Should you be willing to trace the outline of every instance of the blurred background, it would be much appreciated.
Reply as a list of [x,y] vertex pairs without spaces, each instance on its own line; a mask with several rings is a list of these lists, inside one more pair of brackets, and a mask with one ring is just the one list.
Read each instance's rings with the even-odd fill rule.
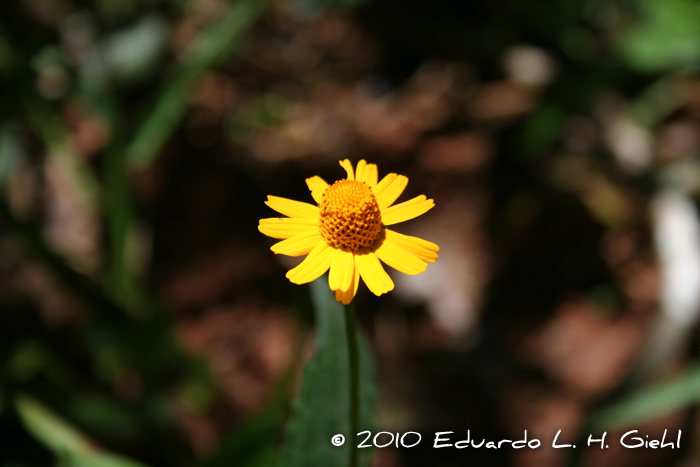
[[[329,182],[345,177],[338,159],[377,163],[380,177],[393,171],[410,177],[404,199],[425,193],[437,206],[427,214],[396,229],[440,245],[440,259],[419,276],[394,275],[396,291],[376,299],[362,285],[355,303],[376,362],[379,425],[389,432],[424,432],[424,443],[413,449],[377,449],[372,467],[453,466],[700,466],[700,375],[697,319],[700,308],[700,159],[700,4],[692,0],[497,0],[421,2],[394,0],[4,0],[0,12],[0,466],[273,466],[303,364],[313,350],[313,320],[308,289],[290,284],[283,275],[297,261],[268,251],[274,241],[257,232],[258,219],[276,215],[262,203],[268,194],[312,202],[303,179],[319,174]],[[466,439],[467,429],[478,440],[541,438],[545,447],[535,450],[431,449],[434,431],[455,431],[455,439]],[[653,437],[684,431],[680,450],[621,449],[615,438],[631,428]],[[558,429],[561,441],[584,444],[588,435],[609,432],[610,450],[548,448]]]

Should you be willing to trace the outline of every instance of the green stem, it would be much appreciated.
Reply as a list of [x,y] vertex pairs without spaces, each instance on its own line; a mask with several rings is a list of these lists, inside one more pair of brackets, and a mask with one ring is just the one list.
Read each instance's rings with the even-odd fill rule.
[[348,438],[350,442],[349,449],[349,454],[350,458],[349,467],[357,467],[357,457],[356,436],[358,428],[359,406],[359,366],[358,349],[354,303],[352,302],[344,306],[345,322],[349,364],[349,391],[350,399],[349,403],[350,431]]

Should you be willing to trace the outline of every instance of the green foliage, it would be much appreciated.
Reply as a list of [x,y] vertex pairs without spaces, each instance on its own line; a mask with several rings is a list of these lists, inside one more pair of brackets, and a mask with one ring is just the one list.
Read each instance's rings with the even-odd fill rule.
[[59,467],[146,467],[145,464],[120,456],[112,454],[101,449],[92,441],[71,425],[38,401],[27,396],[18,396],[15,402],[15,406],[26,429],[42,444],[55,454]]
[[[10,91],[0,95],[0,188],[7,189],[20,167],[40,170],[39,154],[44,150],[82,206],[103,222],[110,243],[103,253],[105,269],[88,278],[52,249],[35,217],[26,218],[14,212],[7,197],[0,199],[1,229],[18,237],[28,253],[85,306],[85,317],[70,346],[34,322],[38,334],[0,330],[0,422],[24,434],[9,416],[13,404],[27,432],[55,455],[59,466],[138,467],[144,464],[99,449],[92,438],[124,446],[151,442],[152,453],[173,452],[159,459],[163,465],[191,465],[195,462],[177,430],[172,407],[173,393],[197,414],[209,416],[219,392],[212,377],[179,348],[170,316],[139,275],[147,268],[138,244],[143,243],[137,214],[151,209],[131,194],[132,172],[150,167],[187,114],[198,79],[246,45],[247,34],[272,2],[265,0],[237,0],[221,3],[225,8],[195,26],[195,36],[182,56],[168,56],[169,41],[178,35],[184,18],[172,18],[172,11],[189,9],[187,1],[98,0],[81,2],[45,2],[73,4],[72,21],[84,21],[88,26],[62,29],[67,23],[45,17],[13,26],[14,17],[22,17],[14,2],[0,2],[0,83]],[[394,55],[395,64],[380,63],[352,86],[384,82],[392,65],[400,69],[398,83],[421,61],[446,58],[468,66],[476,79],[503,79],[500,61],[504,51],[516,44],[532,42],[552,57],[559,69],[552,82],[537,92],[538,104],[515,122],[510,144],[496,132],[503,122],[463,121],[449,122],[492,135],[497,159],[503,157],[507,143],[523,158],[511,157],[512,163],[546,168],[547,158],[562,140],[571,114],[595,118],[593,107],[603,88],[625,96],[634,121],[652,132],[681,106],[679,81],[700,59],[700,4],[692,0],[581,1],[545,2],[547,7],[533,8],[522,2],[475,2],[475,17],[441,13],[442,4],[419,13],[410,29],[397,20],[402,4],[364,0],[289,0],[287,23],[313,18],[325,8],[367,7],[388,8],[374,27],[381,54]],[[354,441],[348,426],[348,363],[343,311],[321,278],[312,285],[317,327],[315,354],[307,364],[280,450],[279,445],[288,394],[223,436],[217,450],[200,463],[205,467],[348,467],[348,449]],[[260,132],[282,126],[298,96],[295,87],[312,96],[321,74],[305,68],[290,80],[285,67],[265,69],[265,60],[247,65],[258,67],[259,88],[247,96],[245,85],[236,110],[222,117],[239,144],[250,144]],[[611,429],[647,421],[693,404],[700,400],[700,367],[694,367],[671,381],[652,385],[592,415],[595,428]],[[85,155],[78,149],[67,103],[81,102],[104,121],[107,146]],[[371,352],[361,339],[361,414],[359,431],[375,430],[375,390]],[[263,28],[275,30],[274,44],[297,41],[316,52],[319,68],[325,65],[323,34],[297,35],[267,23]],[[622,306],[608,287],[593,288],[589,298],[617,311]],[[113,389],[126,374],[139,386],[132,399],[116,396]],[[80,60],[63,42],[69,32],[94,54]],[[41,397],[66,416],[65,420],[35,399],[14,395],[20,392],[54,395],[55,399]],[[37,82],[60,77],[57,95],[43,94]],[[344,447],[331,446],[332,435],[346,435]],[[419,43],[420,58],[404,45]],[[352,57],[340,54],[334,60],[352,62]],[[356,40],[354,29],[340,41]],[[514,174],[507,184],[525,183]],[[145,109],[144,119],[128,119]],[[256,165],[240,158],[240,167]],[[353,28],[372,28],[371,21]],[[429,44],[448,44],[443,51]],[[66,420],[81,425],[84,434]]]
[[590,422],[594,429],[609,430],[623,428],[647,422],[684,408],[691,404],[697,403],[700,399],[700,364],[697,364],[670,380],[652,384],[643,388],[619,401],[604,408],[592,415]]
[[671,67],[695,64],[700,58],[700,4],[692,0],[644,0],[636,2],[641,11],[642,20],[631,27],[621,39],[621,51],[624,56],[632,65],[640,70],[648,72],[661,71]]
[[[348,450],[352,443],[358,444],[349,431],[348,353],[346,343],[343,306],[337,302],[327,286],[327,278],[321,277],[312,283],[311,287],[317,325],[314,355],[306,366],[298,399],[294,403],[291,419],[287,428],[280,467],[348,467]],[[375,407],[376,391],[373,379],[373,367],[370,352],[364,339],[359,339],[360,365],[360,402],[359,431],[373,430],[375,426]],[[332,446],[331,439],[336,434],[344,434],[346,441],[342,447]],[[361,449],[360,456],[368,456],[367,449]]]
[[165,84],[152,110],[140,127],[135,136],[126,149],[126,158],[129,166],[136,169],[145,167],[151,163],[162,146],[180,121],[188,105],[188,98],[194,84],[204,71],[230,54],[233,48],[239,45],[245,33],[265,10],[268,2],[264,0],[241,0],[232,4],[217,21],[204,31],[190,47],[182,58],[179,66],[170,82]]
[[23,150],[20,140],[14,130],[7,126],[0,127],[0,187],[6,186],[17,169],[23,156]]

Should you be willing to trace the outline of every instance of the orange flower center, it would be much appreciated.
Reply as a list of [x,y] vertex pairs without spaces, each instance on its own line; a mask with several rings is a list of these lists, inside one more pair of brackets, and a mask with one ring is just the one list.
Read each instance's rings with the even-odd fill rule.
[[361,181],[341,180],[331,185],[324,193],[320,204],[319,231],[324,239],[328,244],[337,248],[346,248],[353,250],[372,245],[382,231],[381,213],[378,203],[371,189]]

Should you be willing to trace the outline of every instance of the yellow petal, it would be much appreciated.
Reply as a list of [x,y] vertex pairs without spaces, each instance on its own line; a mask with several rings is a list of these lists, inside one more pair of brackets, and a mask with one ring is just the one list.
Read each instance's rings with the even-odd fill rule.
[[322,178],[318,176],[314,176],[305,180],[312,196],[317,203],[320,204],[322,196],[325,191],[330,185],[322,179]]
[[289,217],[314,219],[318,219],[319,212],[319,208],[308,203],[306,203],[270,195],[265,203],[266,204],[273,209],[278,212]]
[[355,169],[355,179],[360,182],[363,181],[363,178],[366,165],[366,161],[363,159],[358,162],[358,163]]
[[384,177],[373,189],[376,198],[381,209],[389,207],[401,194],[404,190],[408,182],[408,178],[404,176],[391,173]]
[[374,164],[367,164],[364,169],[363,175],[362,179],[358,178],[359,181],[363,181],[371,188],[377,186],[378,174],[377,166]]
[[389,242],[394,244],[410,253],[414,254],[420,259],[425,262],[434,263],[438,257],[439,247],[433,243],[416,237],[404,235],[394,231],[386,229],[385,231],[386,235],[385,243]]
[[301,256],[307,254],[321,242],[322,244],[323,240],[317,229],[315,229],[310,231],[304,232],[277,243],[270,248],[276,254],[282,254],[290,256]]
[[403,273],[410,275],[415,275],[425,271],[427,264],[412,254],[390,242],[385,239],[375,251],[378,258],[391,267]]
[[378,296],[389,291],[393,290],[394,286],[393,282],[382,266],[375,253],[366,248],[362,248],[355,253],[355,265],[364,281],[371,292]]
[[335,254],[335,249],[329,246],[324,242],[320,242],[299,265],[287,272],[286,277],[293,283],[298,284],[302,284],[310,282],[318,278],[328,270]]
[[391,225],[409,220],[419,216],[430,210],[434,205],[433,199],[426,199],[425,195],[421,195],[408,201],[404,202],[383,210],[381,214],[382,222],[385,225]]
[[261,233],[273,238],[284,239],[292,237],[300,233],[310,231],[317,231],[318,227],[318,221],[314,219],[302,218],[290,218],[276,217],[272,218],[260,219],[258,228]]
[[376,186],[377,182],[377,166],[374,164],[367,164],[365,160],[360,160],[357,165],[355,173],[355,180],[366,183],[370,188]]
[[339,290],[342,292],[346,291],[350,288],[355,271],[353,251],[342,249],[337,249],[330,268],[329,281],[329,286],[331,290]]
[[347,180],[355,180],[353,172],[353,168],[351,163],[348,159],[344,159],[346,160],[340,161],[340,165],[346,170],[347,176]]
[[354,273],[352,277],[352,281],[351,285],[348,290],[344,292],[340,290],[336,290],[335,293],[336,301],[341,302],[346,305],[350,303],[353,299],[357,292],[360,280],[360,274],[358,269],[354,266]]

